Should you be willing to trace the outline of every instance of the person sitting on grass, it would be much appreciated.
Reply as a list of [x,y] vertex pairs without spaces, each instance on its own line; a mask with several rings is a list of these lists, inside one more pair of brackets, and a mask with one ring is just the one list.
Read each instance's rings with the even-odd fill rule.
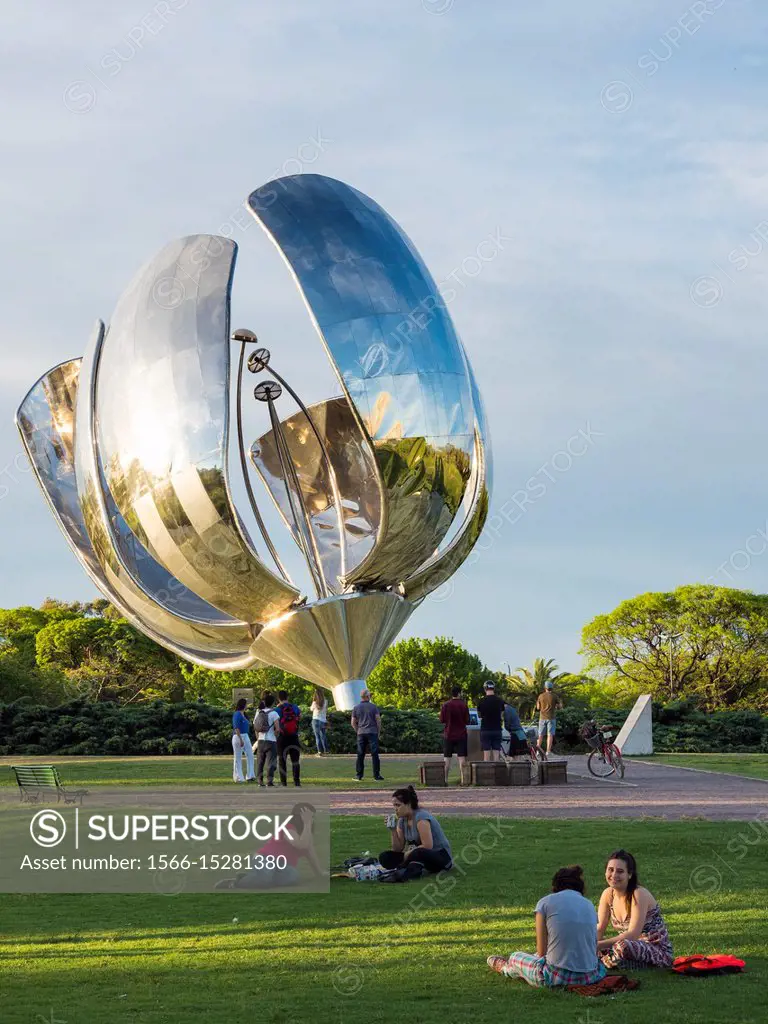
[[316,877],[321,877],[324,873],[317,857],[313,842],[315,807],[308,803],[298,803],[291,810],[292,820],[286,830],[292,838],[271,838],[249,857],[253,868],[235,878],[222,879],[215,885],[215,889],[267,889],[298,885],[301,880],[298,864],[301,859],[306,859]]
[[596,983],[606,975],[606,969],[597,956],[597,915],[593,905],[584,895],[585,884],[582,867],[576,865],[558,869],[552,880],[552,893],[541,898],[535,907],[536,937],[536,955],[520,952],[513,953],[508,957],[497,955],[488,957],[487,962],[491,969],[508,977],[519,977],[536,987],[553,987],[565,985],[588,985]]
[[427,872],[435,873],[452,868],[452,857],[450,845],[441,826],[431,813],[419,807],[417,794],[413,786],[393,791],[392,800],[394,814],[384,819],[391,830],[391,850],[380,853],[379,861],[384,869],[393,869],[412,862],[420,862]]
[[[667,927],[656,899],[647,889],[639,885],[637,866],[634,856],[621,848],[611,854],[606,865],[606,879],[608,886],[601,895],[598,911],[598,951],[605,966],[611,969],[636,969],[650,967],[670,968],[673,961],[672,946]],[[603,938],[609,922],[618,935],[614,938]]]

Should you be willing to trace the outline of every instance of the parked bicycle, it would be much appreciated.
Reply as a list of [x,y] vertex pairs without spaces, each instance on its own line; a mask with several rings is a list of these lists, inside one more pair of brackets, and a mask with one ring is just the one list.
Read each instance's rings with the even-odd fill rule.
[[621,752],[613,741],[613,733],[609,728],[597,724],[593,721],[588,721],[581,728],[581,736],[592,749],[587,759],[587,766],[590,773],[599,778],[607,778],[615,773],[620,779],[624,777],[625,768]]

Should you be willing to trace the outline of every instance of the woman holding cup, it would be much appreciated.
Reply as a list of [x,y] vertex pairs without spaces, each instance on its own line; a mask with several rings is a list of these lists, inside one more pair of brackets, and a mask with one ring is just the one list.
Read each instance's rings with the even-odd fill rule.
[[451,848],[441,826],[431,813],[419,807],[417,795],[413,785],[393,792],[392,801],[394,813],[387,816],[385,822],[391,833],[391,849],[380,854],[379,861],[384,869],[393,869],[412,862],[420,862],[427,872],[435,873],[452,868]]

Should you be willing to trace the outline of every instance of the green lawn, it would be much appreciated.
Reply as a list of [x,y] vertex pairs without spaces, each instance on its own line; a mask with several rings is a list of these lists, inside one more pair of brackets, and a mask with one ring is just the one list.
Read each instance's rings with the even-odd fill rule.
[[[170,783],[178,785],[232,785],[232,756],[173,756],[148,758],[96,757],[64,759],[20,756],[0,764],[0,785],[16,785],[10,763],[56,763],[63,784],[96,786],[125,784],[150,786]],[[336,790],[360,788],[391,790],[393,786],[413,783],[418,780],[418,761],[385,757],[382,762],[383,783],[373,780],[369,757],[366,758],[366,769],[363,784],[356,782],[354,755],[320,758],[310,755],[301,758],[302,780],[308,784]],[[454,758],[452,780],[458,782],[458,772]],[[438,759],[433,755],[423,755],[425,760]],[[288,772],[289,786],[292,780],[289,761]]]
[[675,766],[692,768],[736,774],[751,778],[768,779],[768,754],[669,754],[666,753],[640,758],[647,761],[663,763]]
[[[445,885],[423,882],[394,886],[333,880],[330,895],[267,895],[224,893],[208,896],[4,896],[0,902],[0,1018],[4,1024],[189,1024],[222,1024],[311,1022],[315,1024],[381,1024],[490,1024],[519,1019],[557,1024],[746,1024],[765,1020],[765,986],[768,979],[768,859],[765,855],[766,834],[743,823],[632,821],[506,821],[502,839],[490,832],[488,819],[444,819],[459,864],[476,864],[450,874]],[[749,964],[746,975],[697,981],[658,972],[642,972],[639,991],[593,1002],[562,992],[537,991],[489,972],[484,959],[492,953],[532,947],[532,906],[548,889],[552,871],[566,861],[582,863],[595,899],[600,892],[604,857],[615,846],[626,846],[638,857],[643,879],[662,902],[677,954],[721,951],[742,954]],[[334,859],[384,845],[385,833],[378,818],[338,817],[333,820]]]

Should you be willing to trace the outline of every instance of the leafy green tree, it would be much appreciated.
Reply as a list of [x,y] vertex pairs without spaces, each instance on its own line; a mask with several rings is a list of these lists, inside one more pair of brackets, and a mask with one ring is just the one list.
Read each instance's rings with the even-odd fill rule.
[[0,658],[10,657],[20,665],[33,669],[36,664],[36,635],[49,621],[50,617],[46,610],[23,606],[18,608],[0,610]]
[[[185,684],[185,695],[188,700],[201,699],[208,704],[227,708],[232,705],[232,688],[254,688],[256,702],[260,694],[266,688],[275,693],[284,688],[290,695],[292,700],[304,709],[308,710],[312,700],[313,684],[279,668],[271,666],[260,666],[256,668],[231,672],[226,672],[211,670],[182,661],[180,668]],[[330,691],[325,691],[330,704],[331,700]]]
[[45,670],[31,669],[16,658],[5,656],[0,658],[0,704],[12,702],[22,697],[29,697],[34,704],[55,706],[64,702],[71,696],[72,690],[63,674],[53,669]]
[[38,631],[36,638],[36,660],[40,669],[53,668],[61,671],[79,694],[93,700],[116,700],[129,703],[160,698],[179,699],[183,696],[183,682],[176,657],[133,628],[126,620],[96,617],[81,617],[54,619]]
[[624,681],[636,691],[651,693],[658,700],[694,698],[708,711],[737,705],[768,708],[768,596],[735,589],[698,584],[680,587],[669,593],[646,593],[621,603],[613,612],[595,617],[582,631],[582,653],[586,656],[589,669],[605,680]]
[[488,670],[480,659],[450,638],[438,637],[433,639],[415,638],[401,640],[388,649],[369,677],[369,684],[373,698],[377,703],[402,708],[425,708],[438,709],[443,702],[450,698],[452,686],[459,685],[472,700],[481,694],[484,679],[497,679],[499,675]]
[[566,674],[558,684],[568,695],[569,706],[575,703],[582,703],[585,708],[620,709],[631,707],[643,691],[641,687],[623,678],[596,679],[584,674]]
[[559,672],[557,664],[551,659],[535,658],[532,670],[522,667],[517,669],[516,673],[507,677],[507,694],[516,701],[519,714],[523,718],[527,718],[533,715],[538,696],[544,688],[546,682],[550,681],[558,686],[559,691],[563,696],[565,689],[571,688],[562,686],[567,674]]

